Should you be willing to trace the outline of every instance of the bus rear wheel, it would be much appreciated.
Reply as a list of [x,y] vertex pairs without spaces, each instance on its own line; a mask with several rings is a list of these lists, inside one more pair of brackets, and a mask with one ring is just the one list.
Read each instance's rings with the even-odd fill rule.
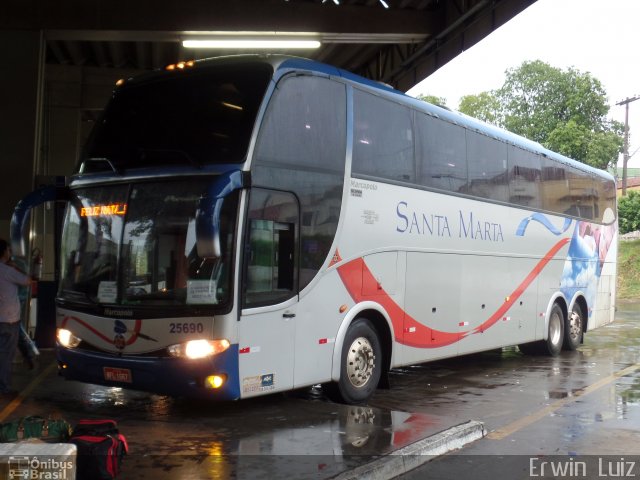
[[584,325],[582,308],[576,303],[573,307],[571,312],[566,320],[565,328],[564,345],[565,350],[569,350],[572,351],[577,349],[582,342]]
[[562,308],[556,303],[553,307],[549,319],[547,340],[543,342],[544,352],[552,356],[556,356],[561,352],[564,341],[564,334],[565,320]]
[[360,404],[366,402],[374,392],[380,379],[382,364],[382,355],[381,344],[377,332],[367,319],[358,318],[348,328],[343,344],[341,356],[340,380],[324,386],[325,391],[331,400],[349,404]]

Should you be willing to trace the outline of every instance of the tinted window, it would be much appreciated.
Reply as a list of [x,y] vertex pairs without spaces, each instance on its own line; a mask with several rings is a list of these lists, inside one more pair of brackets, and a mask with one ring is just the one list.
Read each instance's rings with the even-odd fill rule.
[[390,101],[355,89],[354,94],[354,134],[353,157],[353,173],[374,176],[385,179],[410,182],[415,182],[414,150],[413,133],[410,109]]
[[568,190],[567,194],[569,198],[569,205],[564,213],[586,219],[594,219],[596,204],[596,192],[594,187],[594,183],[592,175],[572,167],[566,166],[567,177],[568,181]]
[[507,145],[503,142],[481,134],[467,130],[466,135],[467,150],[468,180],[467,193],[475,196],[504,202],[508,201],[507,166]]
[[286,78],[280,81],[272,99],[260,133],[256,150],[256,162],[263,163],[289,165],[298,168],[338,171],[343,171],[345,153],[346,131],[345,90],[344,85],[318,77],[304,76]]
[[253,185],[295,192],[300,203],[301,219],[300,289],[306,286],[314,277],[329,255],[340,215],[344,177],[344,166],[346,151],[346,90],[345,85],[325,78],[310,76],[295,76],[281,80],[271,100],[258,138],[252,175]]
[[116,303],[117,297],[105,298],[103,291],[107,289],[114,292],[118,276],[118,259],[121,249],[121,244],[128,199],[128,186],[122,185],[117,187],[85,189],[75,191],[72,200],[68,206],[62,245],[62,258],[61,291],[65,294],[94,302]]
[[617,210],[616,205],[616,189],[615,182],[606,178],[596,177],[595,182],[595,186],[597,194],[597,211],[596,209],[595,219],[603,223],[612,223],[616,217]]
[[542,186],[542,200],[544,209],[553,212],[562,213],[566,211],[570,206],[565,195],[568,188],[568,183],[565,170],[563,165],[550,159],[547,157],[543,157],[542,162],[542,177],[543,181]]
[[540,156],[533,153],[514,146],[508,146],[508,153],[509,183],[509,202],[512,203],[533,208],[542,208],[542,203],[540,194],[541,170],[541,163]]
[[418,174],[418,183],[425,186],[456,192],[462,191],[467,182],[466,145],[464,128],[420,113],[416,113],[416,139]]
[[225,198],[220,215],[220,235],[222,255],[216,259],[198,257],[196,245],[195,217],[202,196],[213,180],[210,176],[194,179],[154,182],[73,190],[73,199],[69,206],[62,241],[62,270],[60,295],[76,301],[145,306],[179,307],[185,305],[228,305],[231,289],[233,243],[236,237],[237,205],[237,194],[231,194]]
[[[141,167],[169,164],[200,165],[204,164],[237,163],[244,161],[258,110],[272,74],[271,66],[262,64],[195,68],[187,72],[164,72],[147,81],[127,84],[117,89],[101,120],[96,126],[88,142],[82,161],[93,159],[107,159],[117,168]],[[84,171],[106,170],[110,168],[105,161],[85,161]]]

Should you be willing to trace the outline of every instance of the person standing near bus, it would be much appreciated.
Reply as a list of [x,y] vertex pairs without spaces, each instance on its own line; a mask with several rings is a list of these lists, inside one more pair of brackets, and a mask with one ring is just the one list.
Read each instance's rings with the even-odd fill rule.
[[20,315],[21,311],[18,295],[18,286],[28,286],[30,281],[29,276],[18,271],[11,261],[11,250],[6,240],[0,239],[0,396],[10,396],[16,393],[10,388],[11,382],[11,374],[13,359],[18,345]]

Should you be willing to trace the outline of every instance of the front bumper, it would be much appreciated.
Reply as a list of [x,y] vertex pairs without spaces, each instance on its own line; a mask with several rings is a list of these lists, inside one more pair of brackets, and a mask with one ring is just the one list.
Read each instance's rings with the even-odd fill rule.
[[[66,379],[95,384],[140,390],[161,394],[191,398],[223,400],[234,400],[240,397],[238,374],[238,345],[232,345],[224,352],[208,359],[200,360],[192,360],[164,357],[122,356],[92,351],[67,349],[58,345],[56,353],[60,375]],[[123,369],[130,371],[131,382],[106,381],[104,368]],[[204,387],[204,380],[208,375],[226,375],[226,381],[222,387],[214,389]]]

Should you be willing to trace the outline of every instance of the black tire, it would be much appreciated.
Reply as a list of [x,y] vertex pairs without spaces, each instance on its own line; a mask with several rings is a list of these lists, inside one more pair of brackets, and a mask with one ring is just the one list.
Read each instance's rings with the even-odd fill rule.
[[382,369],[382,351],[380,341],[376,330],[365,318],[358,318],[348,328],[344,341],[341,355],[340,380],[323,386],[326,393],[332,400],[343,403],[355,405],[365,403],[371,396],[377,388]]
[[563,346],[565,350],[575,351],[582,342],[583,337],[584,319],[584,315],[582,309],[578,303],[573,306],[572,311],[566,320],[565,325],[564,344]]
[[561,352],[564,343],[565,329],[566,322],[562,308],[556,303],[552,308],[549,319],[547,335],[547,339],[535,342],[524,344],[518,346],[522,353],[528,355],[544,355],[557,356]]
[[547,338],[542,344],[543,346],[543,352],[551,356],[557,356],[561,352],[564,341],[565,319],[562,308],[556,303],[552,308],[549,318]]

